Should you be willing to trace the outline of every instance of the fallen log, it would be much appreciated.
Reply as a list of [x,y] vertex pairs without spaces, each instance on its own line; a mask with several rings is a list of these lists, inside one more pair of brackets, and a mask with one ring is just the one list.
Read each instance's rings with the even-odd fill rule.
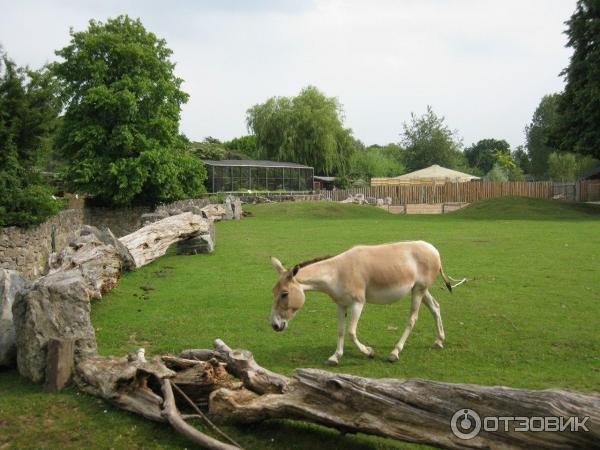
[[[218,339],[215,343],[217,357],[228,362],[228,369],[243,380],[246,389],[236,390],[221,388],[210,395],[210,417],[221,422],[240,424],[249,424],[271,419],[298,419],[336,428],[344,432],[359,432],[444,448],[541,448],[548,449],[571,448],[598,448],[600,444],[600,396],[583,394],[552,389],[543,391],[447,383],[416,379],[374,379],[334,373],[316,369],[297,369],[291,379],[271,372],[259,366],[248,351],[231,349]],[[452,433],[452,420],[455,415],[455,426],[465,435],[458,422],[468,410],[474,411],[482,422],[488,418],[579,417],[589,431],[535,432],[522,432],[515,428],[524,422],[505,420],[498,431],[486,431],[485,427],[471,439],[463,439]],[[468,422],[476,426],[475,416],[468,416]],[[508,431],[504,431],[504,422],[510,423]]]
[[178,215],[169,217],[149,224],[134,232],[119,239],[128,250],[134,261],[136,269],[141,267],[164,255],[169,247],[176,242],[196,235],[209,233],[210,225],[209,221],[201,217],[190,212],[186,212]]

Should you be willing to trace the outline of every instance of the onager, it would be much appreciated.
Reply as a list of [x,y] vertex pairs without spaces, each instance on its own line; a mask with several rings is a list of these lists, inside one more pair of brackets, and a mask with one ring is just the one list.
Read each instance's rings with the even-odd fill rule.
[[301,263],[287,270],[277,258],[271,256],[271,262],[280,275],[273,289],[274,300],[271,315],[271,323],[274,331],[283,331],[305,302],[305,291],[320,291],[330,296],[337,305],[338,325],[337,351],[326,361],[331,365],[337,365],[343,353],[346,313],[350,309],[349,337],[361,352],[369,357],[375,356],[373,349],[361,343],[357,336],[357,326],[365,303],[384,304],[393,303],[411,292],[412,300],[409,318],[400,339],[388,357],[389,362],[396,362],[417,319],[422,300],[433,315],[436,323],[436,337],[433,348],[442,348],[445,338],[439,305],[429,291],[439,272],[450,292],[453,287],[463,283],[465,278],[452,287],[450,280],[456,281],[443,273],[439,252],[432,244],[422,241],[402,241],[388,244],[356,246],[336,256],[319,258]]

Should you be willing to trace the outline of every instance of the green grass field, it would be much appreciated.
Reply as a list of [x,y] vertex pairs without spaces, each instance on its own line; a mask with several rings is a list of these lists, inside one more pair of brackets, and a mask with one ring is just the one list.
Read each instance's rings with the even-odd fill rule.
[[[372,207],[324,203],[291,203],[248,206],[254,217],[217,224],[217,250],[211,255],[180,257],[171,254],[138,271],[124,276],[119,287],[93,306],[93,319],[101,354],[122,355],[143,345],[150,354],[179,351],[187,347],[208,348],[217,336],[232,346],[251,349],[261,365],[290,375],[295,367],[327,368],[323,363],[335,350],[336,334],[335,304],[321,293],[307,293],[307,303],[284,333],[276,333],[270,328],[271,288],[277,278],[268,256],[275,255],[287,266],[316,256],[338,253],[356,244],[381,243],[407,239],[425,239],[439,248],[446,273],[454,277],[467,277],[470,281],[450,295],[439,282],[431,291],[441,305],[447,340],[444,350],[430,349],[435,337],[433,320],[427,308],[421,308],[420,317],[397,364],[385,361],[401,332],[409,312],[407,299],[390,306],[367,305],[357,329],[361,341],[375,349],[375,360],[366,359],[347,339],[344,357],[336,370],[370,377],[423,378],[455,382],[534,388],[558,387],[584,391],[600,391],[600,207],[512,197],[484,202],[455,213],[435,216],[396,216]],[[189,443],[173,434],[167,426],[153,424],[71,390],[58,394],[46,394],[11,371],[0,373],[0,448],[189,448]],[[225,428],[245,448],[409,448],[401,443],[364,436],[343,436],[331,430],[281,420],[248,428]]]

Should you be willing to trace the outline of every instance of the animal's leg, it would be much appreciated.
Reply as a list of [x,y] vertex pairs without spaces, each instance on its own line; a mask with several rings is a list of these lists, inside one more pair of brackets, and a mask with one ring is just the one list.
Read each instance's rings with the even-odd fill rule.
[[402,351],[406,341],[414,325],[418,318],[418,313],[420,306],[424,293],[423,288],[414,287],[412,291],[412,296],[411,309],[409,317],[406,325],[402,335],[398,343],[390,354],[388,358],[389,362],[394,362],[398,360],[400,351]]
[[338,326],[337,328],[338,332],[337,345],[335,353],[325,362],[329,365],[338,365],[339,361],[343,354],[344,340],[345,329],[346,307],[347,306],[337,305],[338,322]]
[[357,335],[357,325],[361,315],[364,306],[364,302],[353,302],[351,308],[351,318],[349,328],[349,335],[352,341],[358,348],[362,353],[370,357],[374,357],[374,352],[372,348],[364,345],[358,340]]
[[435,320],[436,324],[436,332],[437,338],[432,346],[435,348],[443,348],[445,337],[441,315],[440,311],[440,307],[437,301],[432,296],[429,291],[426,291],[423,300],[425,304],[431,312]]

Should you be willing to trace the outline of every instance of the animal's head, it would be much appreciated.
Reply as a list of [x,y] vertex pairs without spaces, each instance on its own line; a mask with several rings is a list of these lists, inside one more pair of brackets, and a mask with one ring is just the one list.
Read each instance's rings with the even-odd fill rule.
[[271,325],[275,331],[282,331],[286,328],[288,323],[294,316],[299,309],[304,305],[305,299],[304,292],[300,284],[295,278],[297,273],[300,268],[297,264],[293,269],[285,269],[281,262],[276,257],[271,257],[271,263],[279,274],[279,278],[273,289],[273,303],[271,315]]

